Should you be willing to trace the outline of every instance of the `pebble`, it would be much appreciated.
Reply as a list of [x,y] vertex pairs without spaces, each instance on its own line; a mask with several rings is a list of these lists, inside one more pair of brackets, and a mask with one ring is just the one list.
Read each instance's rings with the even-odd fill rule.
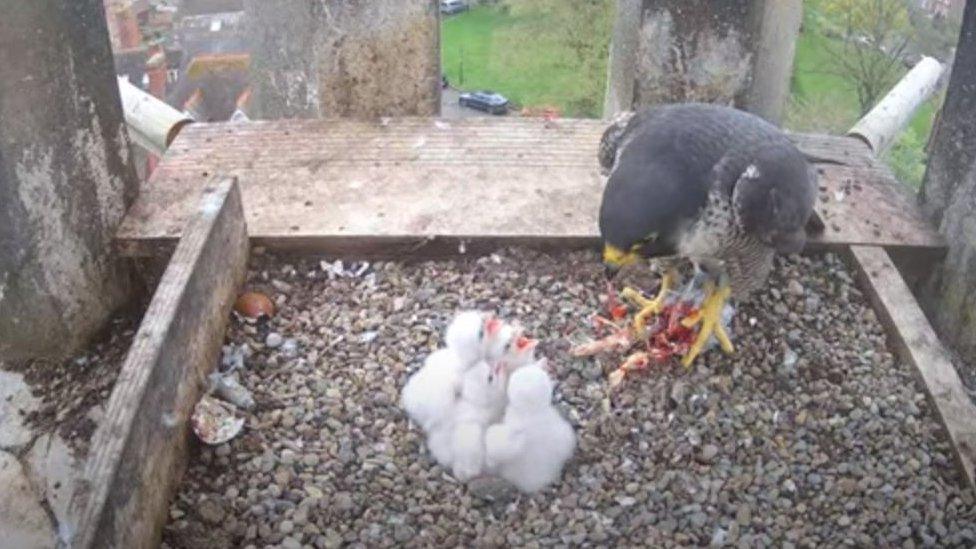
[[399,524],[394,527],[394,540],[398,543],[405,543],[409,541],[415,537],[415,532],[410,527],[400,524]]
[[789,368],[793,368],[796,364],[798,360],[798,356],[796,352],[791,349],[787,349],[784,353],[783,359],[782,363],[784,367]]
[[468,488],[471,494],[478,498],[492,502],[507,502],[517,497],[518,493],[516,489],[511,484],[500,478],[495,476],[483,476],[473,479],[468,482]]
[[347,493],[340,493],[335,496],[334,504],[336,508],[340,511],[351,511],[354,507],[354,503],[352,497]]
[[265,341],[265,345],[269,348],[273,349],[277,348],[281,346],[284,340],[282,336],[276,332],[272,332],[267,335]]
[[[950,449],[912,373],[885,348],[885,332],[839,258],[831,255],[777,261],[768,289],[741,303],[731,328],[737,354],[707,351],[693,369],[662,367],[630,377],[614,391],[607,390],[606,375],[618,357],[571,358],[565,350],[592,332],[585,320],[597,313],[606,286],[598,256],[588,253],[549,255],[521,250],[506,250],[491,258],[375,264],[358,277],[328,261],[330,278],[314,263],[300,261],[287,269],[273,254],[253,258],[248,285],[266,285],[277,276],[288,282],[287,298],[266,325],[232,319],[227,334],[228,350],[248,356],[239,380],[255,394],[256,408],[242,412],[247,427],[236,439],[193,457],[170,509],[163,542],[173,549],[194,546],[502,546],[898,546],[902,545],[971,546],[976,513],[972,495],[960,488]],[[486,476],[462,485],[429,458],[422,433],[398,410],[399,389],[429,351],[443,344],[441,332],[455,310],[485,306],[524,324],[555,368],[556,406],[572,420],[580,447],[558,482],[536,495],[522,495],[505,482]],[[205,532],[214,538],[188,545],[190,531]]]
[[804,295],[804,287],[799,281],[795,279],[791,279],[788,283],[787,287],[787,291],[790,295],[799,297]]
[[752,511],[751,507],[747,504],[744,503],[739,505],[736,512],[736,521],[742,526],[747,526],[751,523],[752,517]]
[[225,516],[225,512],[222,506],[215,499],[206,499],[197,506],[197,512],[204,522],[211,525],[217,525],[221,523]]
[[629,496],[617,497],[617,502],[623,507],[630,507],[634,506],[637,502],[636,498]]
[[[299,346],[297,340],[292,338],[288,338],[283,341],[281,345],[281,349],[282,355],[288,358],[292,358],[298,355],[298,350]],[[269,343],[269,347],[271,346]]]

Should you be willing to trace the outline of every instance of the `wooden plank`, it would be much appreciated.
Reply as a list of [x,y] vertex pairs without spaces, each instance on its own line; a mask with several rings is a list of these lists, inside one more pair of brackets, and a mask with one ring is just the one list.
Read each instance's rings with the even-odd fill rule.
[[870,168],[877,167],[880,163],[867,144],[863,141],[853,137],[816,134],[789,133],[788,135],[791,140],[804,154],[811,163],[820,164],[829,164],[859,168]]
[[129,548],[157,546],[168,514],[168,503],[183,471],[190,434],[188,419],[202,392],[207,375],[217,363],[231,306],[244,279],[248,252],[247,236],[239,188],[231,178],[204,188],[204,196],[195,216],[190,220],[150,303],[109,400],[104,421],[93,436],[94,453],[87,462],[83,482],[73,498],[71,512],[77,519],[74,546],[85,548],[93,546]]
[[961,471],[970,488],[976,489],[976,410],[957,373],[948,354],[886,251],[877,247],[853,246],[851,250],[862,283],[887,329],[890,342],[903,360],[913,366],[951,440]]
[[[151,255],[174,244],[181,231],[202,177],[215,173],[237,176],[244,199],[245,215],[252,241],[276,249],[296,249],[327,253],[395,254],[422,239],[448,243],[466,239],[515,245],[527,242],[597,242],[598,236],[597,214],[605,180],[600,174],[596,155],[604,121],[565,119],[549,122],[541,119],[510,117],[476,117],[463,119],[404,118],[370,121],[347,120],[282,120],[245,123],[193,124],[182,131],[127,215],[116,237],[121,254],[129,256]],[[820,165],[829,176],[863,178],[875,203],[898,184],[870,158],[865,144],[847,137],[793,136],[804,151],[825,158]],[[895,230],[876,233],[859,227],[861,218],[833,217],[841,230],[826,230],[812,239],[811,248],[840,250],[850,243],[892,246],[942,247],[942,241],[913,213]],[[915,205],[901,200],[897,205],[914,211]]]
[[822,164],[817,167],[819,188],[815,211],[824,224],[824,233],[816,240],[831,243],[838,242],[853,245],[883,245],[890,248],[935,248],[941,251],[945,246],[944,237],[938,233],[922,215],[914,198],[897,182],[886,168],[854,168],[845,166]]

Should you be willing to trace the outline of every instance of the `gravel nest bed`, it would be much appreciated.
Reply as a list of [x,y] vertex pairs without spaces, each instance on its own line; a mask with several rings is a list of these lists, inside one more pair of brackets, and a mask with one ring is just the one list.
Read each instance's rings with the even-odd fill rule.
[[[834,256],[781,260],[772,277],[770,291],[739,307],[732,331],[739,352],[731,358],[711,350],[690,373],[675,365],[628,379],[620,389],[608,393],[606,374],[620,359],[572,359],[566,352],[573,342],[590,335],[587,318],[598,310],[605,288],[597,256],[588,252],[550,256],[524,250],[505,250],[493,256],[455,261],[373,265],[375,275],[330,280],[316,262],[259,258],[249,276],[248,288],[264,289],[279,300],[280,310],[271,323],[252,325],[234,319],[227,338],[252,349],[242,383],[254,390],[258,404],[241,435],[228,444],[196,451],[172,507],[163,542],[170,547],[268,546],[319,547],[574,545],[892,546],[973,545],[975,502],[953,466],[951,449],[910,371],[886,349],[883,330],[842,261]],[[421,434],[398,407],[399,389],[429,351],[440,345],[442,327],[458,307],[490,308],[526,324],[557,371],[557,402],[577,431],[580,446],[559,484],[529,498],[490,488],[459,485],[427,456]]]

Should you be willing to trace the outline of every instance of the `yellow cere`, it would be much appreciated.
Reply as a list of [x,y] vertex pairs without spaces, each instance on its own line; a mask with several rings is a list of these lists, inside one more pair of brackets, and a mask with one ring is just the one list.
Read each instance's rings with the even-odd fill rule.
[[636,262],[639,258],[637,251],[640,246],[634,246],[631,250],[626,252],[612,245],[606,244],[603,251],[603,260],[605,264],[617,267],[628,265]]

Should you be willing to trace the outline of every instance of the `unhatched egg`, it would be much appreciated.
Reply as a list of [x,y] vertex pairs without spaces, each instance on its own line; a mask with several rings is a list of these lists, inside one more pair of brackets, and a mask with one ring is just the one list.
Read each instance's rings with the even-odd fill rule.
[[241,295],[237,300],[234,307],[237,312],[245,317],[254,318],[258,318],[262,316],[270,317],[274,315],[275,309],[274,305],[270,298],[263,293],[255,292],[248,292]]

